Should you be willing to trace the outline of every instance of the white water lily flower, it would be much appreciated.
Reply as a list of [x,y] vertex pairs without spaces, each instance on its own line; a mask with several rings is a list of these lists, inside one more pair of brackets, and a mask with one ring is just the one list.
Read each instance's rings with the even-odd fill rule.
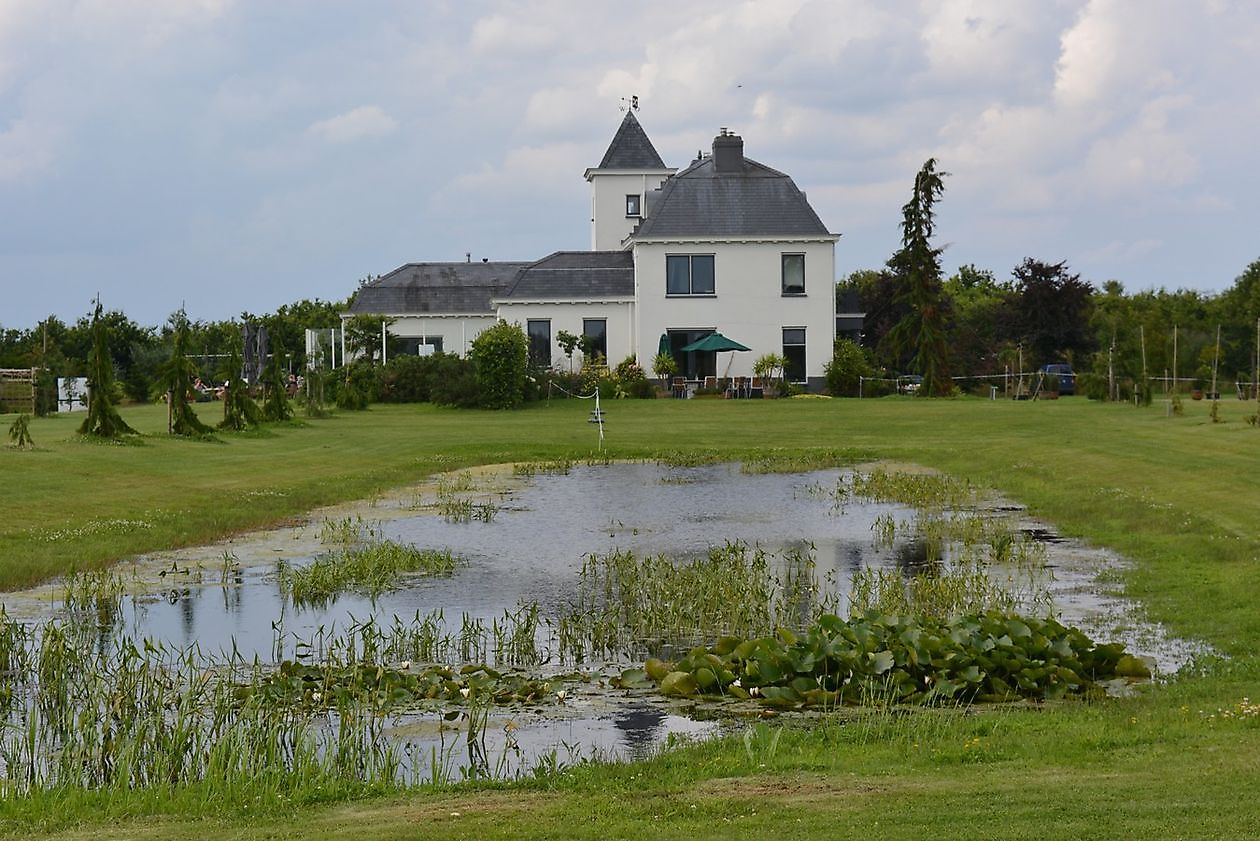
[[757,697],[761,694],[760,687],[754,686],[748,690],[750,697]]
[[564,701],[567,695],[566,690],[559,690],[556,693],[557,700]]
[[400,669],[405,671],[410,669],[411,665],[411,660],[405,660],[400,663]]
[[460,694],[466,699],[470,696],[471,689],[467,687],[460,689]]
[[731,686],[736,687],[742,688],[742,684],[740,679],[736,678],[732,683]]

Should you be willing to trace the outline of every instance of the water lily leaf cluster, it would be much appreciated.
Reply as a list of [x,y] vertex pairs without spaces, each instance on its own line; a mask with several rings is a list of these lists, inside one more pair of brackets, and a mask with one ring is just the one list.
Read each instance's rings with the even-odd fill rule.
[[421,706],[426,702],[460,703],[480,701],[501,705],[516,703],[555,701],[565,696],[558,682],[515,672],[502,672],[485,665],[466,665],[457,669],[440,664],[419,668],[396,668],[380,664],[316,665],[285,661],[264,679],[238,688],[237,700],[267,705],[325,708],[341,708],[365,703],[379,711]]
[[788,709],[874,703],[929,704],[1011,701],[1021,699],[1047,700],[1102,692],[1098,682],[1120,677],[1150,677],[1148,668],[1117,643],[1098,644],[1081,632],[1051,619],[1038,619],[994,612],[969,615],[950,621],[870,613],[845,620],[826,614],[800,635],[781,629],[776,636],[748,639],[725,636],[709,647],[697,647],[675,664],[649,659],[643,669],[624,672],[617,684],[626,689],[655,686],[663,695],[679,697],[717,696],[744,700],[754,698],[769,706]]

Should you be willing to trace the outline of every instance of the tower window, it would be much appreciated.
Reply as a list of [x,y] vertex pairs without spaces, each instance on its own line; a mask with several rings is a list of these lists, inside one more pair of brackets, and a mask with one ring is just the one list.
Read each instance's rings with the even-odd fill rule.
[[626,217],[641,217],[641,196],[638,194],[626,194]]

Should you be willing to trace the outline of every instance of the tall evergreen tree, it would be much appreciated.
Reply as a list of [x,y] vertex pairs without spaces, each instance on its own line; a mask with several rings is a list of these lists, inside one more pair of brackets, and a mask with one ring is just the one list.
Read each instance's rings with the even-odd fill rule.
[[103,310],[98,297],[91,324],[92,345],[88,355],[89,390],[88,413],[79,429],[80,434],[89,434],[105,438],[117,438],[124,434],[139,434],[121,418],[114,402],[114,383],[113,362],[108,341],[108,328],[102,317]]
[[947,336],[948,302],[942,291],[940,256],[943,250],[930,245],[935,225],[933,206],[943,193],[943,179],[948,173],[936,171],[936,159],[929,158],[916,176],[911,200],[903,208],[903,246],[888,260],[888,266],[899,279],[901,287],[895,301],[906,308],[906,313],[886,337],[899,357],[909,356],[911,365],[923,378],[919,395],[940,396],[949,394],[953,387],[950,378]]
[[243,361],[239,336],[235,342],[229,345],[229,356],[219,374],[225,384],[223,395],[224,419],[217,425],[220,429],[240,431],[261,422],[261,410],[248,393],[248,385],[242,377]]
[[189,397],[194,381],[198,376],[196,364],[188,357],[188,320],[182,308],[170,317],[173,330],[171,355],[159,368],[160,382],[165,392],[169,407],[168,433],[189,436],[211,433],[212,429],[198,418],[192,408]]
[[264,401],[262,408],[262,417],[268,421],[284,421],[293,417],[293,410],[288,397],[286,376],[281,364],[284,353],[283,347],[278,343],[274,343],[271,356],[263,375]]

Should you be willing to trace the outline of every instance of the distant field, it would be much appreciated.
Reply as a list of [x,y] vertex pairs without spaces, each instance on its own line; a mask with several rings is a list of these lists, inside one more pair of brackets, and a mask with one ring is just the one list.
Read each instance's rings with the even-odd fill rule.
[[[911,461],[948,471],[1020,501],[1065,532],[1116,549],[1135,562],[1124,583],[1156,619],[1181,634],[1206,640],[1232,659],[1199,663],[1194,673],[1125,701],[928,718],[787,732],[774,751],[735,739],[673,752],[648,764],[580,769],[525,785],[495,786],[266,814],[198,815],[195,792],[175,793],[167,807],[72,797],[48,828],[72,837],[197,837],[213,826],[224,837],[362,837],[680,837],[1010,837],[1255,837],[1260,827],[1251,789],[1260,765],[1260,717],[1241,708],[1243,697],[1260,698],[1260,430],[1243,422],[1257,407],[1231,399],[1220,402],[1221,423],[1211,423],[1208,404],[1186,401],[1185,417],[1170,417],[1164,406],[1101,405],[1078,398],[1032,403],[957,400],[627,401],[606,403],[608,452],[615,458],[650,458],[666,452],[703,452],[736,459],[774,448],[812,458],[823,454]],[[503,414],[396,405],[206,442],[167,439],[160,407],[126,408],[125,418],[147,434],[133,445],[101,445],[74,437],[75,418],[33,420],[34,452],[0,448],[0,585],[13,589],[82,566],[105,564],[140,551],[204,542],[231,532],[277,522],[332,501],[364,497],[438,471],[472,464],[588,455],[597,442],[587,403],[572,400]],[[29,836],[43,821],[0,809],[0,829]]]

